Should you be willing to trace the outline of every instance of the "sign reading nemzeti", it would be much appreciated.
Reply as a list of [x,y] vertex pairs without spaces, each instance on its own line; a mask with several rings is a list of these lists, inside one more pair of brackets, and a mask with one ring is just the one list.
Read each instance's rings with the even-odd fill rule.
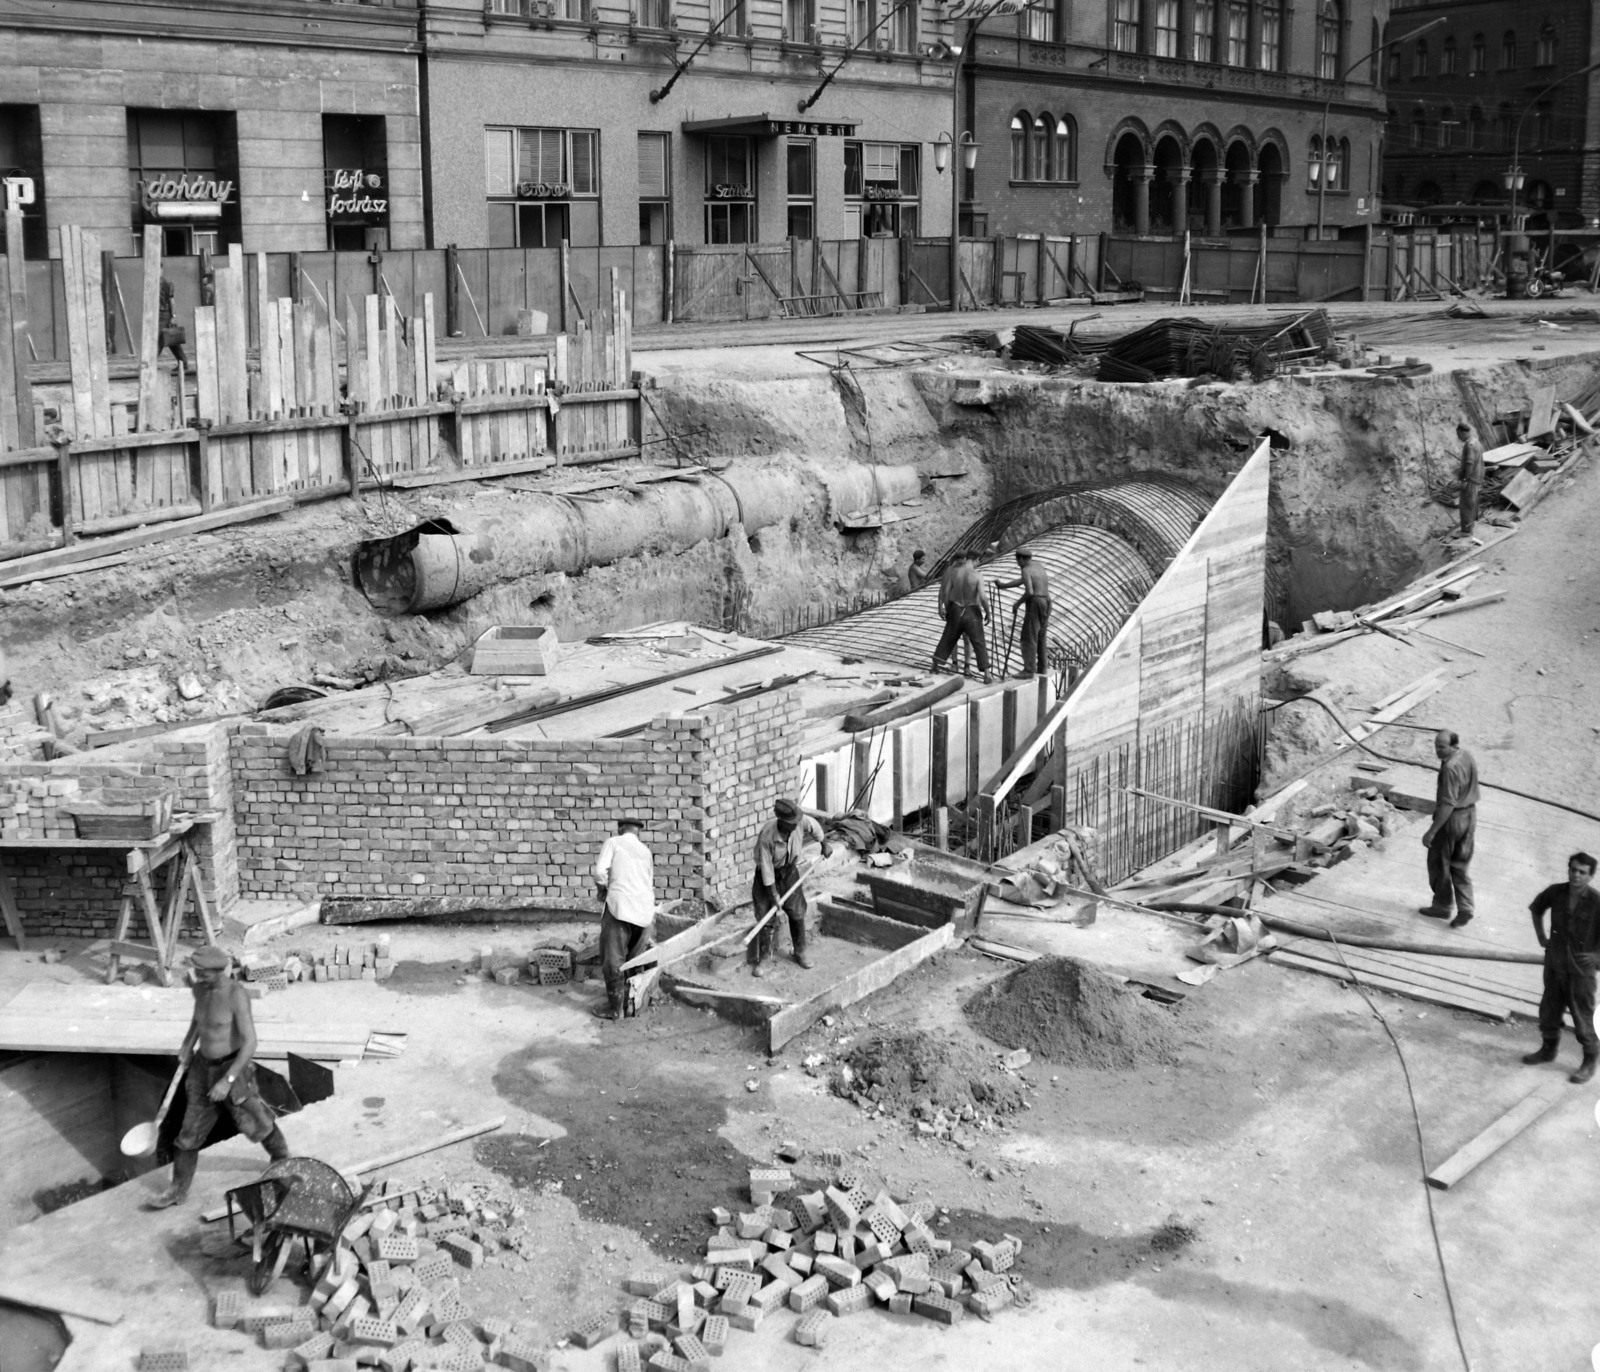
[[846,137],[853,136],[857,125],[799,120],[778,120],[768,119],[766,123],[766,134],[776,136],[780,135],[797,136],[842,136]]

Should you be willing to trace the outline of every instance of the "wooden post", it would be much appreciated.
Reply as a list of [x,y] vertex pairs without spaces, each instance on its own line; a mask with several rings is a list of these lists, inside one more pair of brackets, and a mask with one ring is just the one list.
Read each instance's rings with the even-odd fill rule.
[[1016,848],[1027,847],[1032,841],[1032,834],[1034,814],[1033,806],[1022,804],[1018,809],[1015,843]]
[[675,249],[673,240],[669,239],[664,246],[663,273],[663,323],[671,325],[674,321],[675,296],[674,298]]
[[1263,223],[1260,227],[1258,267],[1260,284],[1260,303],[1266,304],[1267,288],[1268,255],[1267,242],[1267,226]]
[[1363,244],[1361,298],[1363,302],[1370,300],[1370,267],[1372,251],[1373,233],[1373,227],[1370,220],[1363,224]]
[[932,805],[940,809],[946,806],[948,795],[950,711],[936,711],[931,713],[930,782],[930,800]]
[[904,828],[905,800],[904,787],[904,770],[907,759],[905,743],[905,732],[903,728],[893,728],[890,732],[892,749],[891,760],[893,770],[892,783],[892,816],[891,827],[896,832],[902,832]]
[[935,843],[941,851],[948,851],[949,845],[949,813],[947,807],[940,805],[934,809]]
[[1101,232],[1098,236],[1099,255],[1097,265],[1097,282],[1096,291],[1105,292],[1105,277],[1107,265],[1107,254],[1108,236],[1107,232]]
[[560,332],[567,333],[569,329],[570,254],[569,241],[563,237],[560,246],[559,269],[559,288],[560,292],[559,315]]
[[117,354],[117,315],[116,300],[115,253],[111,250],[101,250],[101,291],[106,330],[107,350],[110,355]]
[[816,809],[828,814],[834,813],[833,805],[832,784],[833,765],[828,763],[818,762],[815,767],[816,780],[814,801]]
[[981,751],[979,703],[976,698],[969,697],[967,703],[967,770],[966,807],[969,815],[975,814],[975,804],[982,783],[981,772]]
[[23,240],[23,218],[21,210],[7,210],[6,218],[8,282],[0,283],[0,289],[9,289],[12,338],[12,366],[16,392],[19,448],[29,448],[36,445],[35,420],[31,381],[27,370],[31,353],[28,325],[28,308]]
[[71,544],[75,538],[73,523],[71,467],[71,445],[70,440],[63,439],[56,442],[58,478],[62,497],[62,546]]
[[147,433],[165,427],[166,416],[158,418],[163,390],[158,362],[160,347],[159,333],[160,291],[162,268],[162,238],[159,226],[150,225],[143,229],[143,267],[144,275],[141,313],[138,429]]
[[358,439],[357,422],[357,405],[350,403],[347,413],[347,424],[345,430],[345,454],[349,491],[352,500],[359,504],[361,496],[360,482],[362,457]]
[[1007,688],[1003,691],[1002,702],[1002,758],[1009,758],[1016,746],[1020,690]]
[[1048,254],[1045,232],[1041,230],[1037,243],[1036,278],[1035,290],[1037,303],[1042,305],[1047,297],[1045,284],[1046,278],[1046,265]]
[[212,509],[215,499],[215,493],[212,487],[208,449],[209,445],[209,432],[212,422],[209,418],[197,416],[194,426],[197,436],[198,475],[195,484],[198,490],[202,513],[207,513]]
[[872,736],[868,734],[856,739],[853,745],[853,762],[851,788],[852,794],[846,797],[846,806],[859,806],[863,814],[870,815],[873,786],[869,784],[871,769]]
[[1067,827],[1066,806],[1066,789],[1064,785],[1057,784],[1050,788],[1051,827],[1054,832],[1061,832]]

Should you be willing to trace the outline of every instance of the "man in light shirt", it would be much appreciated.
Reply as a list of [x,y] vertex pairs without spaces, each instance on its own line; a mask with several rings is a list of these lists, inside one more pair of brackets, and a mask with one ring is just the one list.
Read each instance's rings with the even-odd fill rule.
[[655,907],[652,854],[639,837],[644,824],[633,817],[618,819],[618,833],[604,842],[593,870],[603,908],[600,934],[602,971],[607,993],[607,1004],[592,1011],[596,1018],[614,1021],[624,1017],[627,981],[621,967],[650,946]]

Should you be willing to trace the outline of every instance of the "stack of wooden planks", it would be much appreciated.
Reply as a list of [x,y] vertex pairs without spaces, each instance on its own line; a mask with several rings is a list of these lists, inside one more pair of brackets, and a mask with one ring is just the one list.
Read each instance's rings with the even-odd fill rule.
[[[0,1008],[0,1050],[155,1055],[175,1055],[192,1017],[194,1002],[190,992],[182,989],[140,988],[31,982]],[[253,1007],[258,1036],[257,1058],[283,1059],[291,1052],[302,1057],[326,1061],[356,1059],[373,1050],[373,1033],[363,1024],[318,1018],[315,1022],[291,1021],[282,1006],[258,1000]],[[385,1034],[376,1048],[377,1056],[392,1056],[405,1046],[403,1035]]]

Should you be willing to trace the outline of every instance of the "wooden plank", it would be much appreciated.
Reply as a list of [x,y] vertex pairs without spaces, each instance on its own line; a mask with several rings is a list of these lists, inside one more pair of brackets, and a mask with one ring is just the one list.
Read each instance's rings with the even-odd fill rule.
[[1511,1018],[1511,1007],[1501,999],[1478,996],[1465,991],[1445,990],[1420,985],[1376,972],[1347,970],[1342,964],[1328,962],[1290,950],[1275,950],[1269,956],[1273,962],[1322,975],[1344,982],[1358,980],[1369,989],[1382,990],[1426,1003],[1477,1014],[1503,1023]]
[[[94,436],[103,437],[111,434],[110,398],[100,242],[98,236],[87,232],[80,232],[77,236],[81,250],[80,271],[83,291]],[[102,496],[107,495],[108,487],[102,483]]]
[[375,409],[386,401],[383,379],[383,356],[382,333],[380,325],[380,298],[376,295],[367,295],[364,299],[364,319],[365,323],[364,344],[365,349],[363,382],[364,400]]
[[926,926],[906,923],[824,900],[819,902],[820,930],[825,935],[891,950],[898,949],[925,936]]
[[775,997],[708,987],[667,974],[661,977],[662,986],[675,998],[697,1008],[711,1009],[720,1017],[735,1023],[753,1027],[765,1025],[777,1013],[790,1007],[792,1002]]
[[952,945],[956,938],[954,926],[946,925],[889,954],[803,1002],[774,1016],[768,1024],[769,1052],[774,1052],[810,1027],[826,1013],[847,1007],[886,987],[906,972]]
[[[9,290],[0,289],[0,452],[19,448],[18,402],[14,348],[16,339],[12,316],[12,302]],[[5,502],[3,488],[0,488],[0,538],[4,538]],[[0,284],[9,275],[9,264],[0,265]]]
[[430,292],[423,295],[423,349],[425,361],[426,389],[426,399],[431,401],[437,398],[438,374],[436,343],[436,333],[433,294]]
[[1569,1096],[1582,1096],[1580,1092],[1572,1092],[1564,1081],[1558,1079],[1542,1084],[1480,1134],[1426,1175],[1427,1184],[1437,1189],[1447,1190]]
[[[72,224],[60,228],[60,258],[62,270],[69,352],[69,374],[72,397],[74,437],[95,437],[84,292],[78,228]],[[99,514],[97,497],[94,512]]]
[[158,225],[149,225],[143,229],[143,285],[141,311],[139,392],[139,430],[146,431],[165,428],[170,422],[163,376],[158,365],[160,346],[159,330],[162,263],[162,232]]
[[[31,382],[28,371],[30,356],[28,325],[29,308],[26,284],[26,263],[21,249],[14,249],[6,260],[5,279],[0,279],[0,290],[9,290],[10,303],[11,351],[14,369],[13,378],[18,408],[18,446],[28,449],[37,443]],[[9,210],[7,214],[7,244],[20,244],[23,238],[21,210]],[[39,488],[40,504],[47,507],[49,498],[48,477],[41,477]]]
[[646,950],[623,964],[621,970],[627,972],[653,965],[665,966],[697,950],[704,944],[730,931],[718,928],[724,912],[709,917]]
[[76,1288],[64,1282],[55,1273],[40,1276],[0,1275],[0,1301],[52,1311],[58,1314],[110,1326],[120,1323],[125,1314],[125,1303],[115,1294],[90,1288]]
[[1453,990],[1491,1002],[1504,1001],[1512,1013],[1531,1017],[1536,1015],[1541,998],[1538,991],[1462,970],[1457,960],[1437,961],[1422,955],[1409,955],[1381,949],[1364,949],[1347,946],[1341,936],[1339,948],[1310,939],[1288,945],[1296,955],[1340,965],[1341,956],[1358,974],[1368,972],[1417,985],[1443,990]]
[[892,704],[872,710],[865,714],[846,714],[843,724],[844,730],[853,733],[870,731],[928,708],[960,690],[965,683],[961,676],[949,676],[931,686],[915,692]]

